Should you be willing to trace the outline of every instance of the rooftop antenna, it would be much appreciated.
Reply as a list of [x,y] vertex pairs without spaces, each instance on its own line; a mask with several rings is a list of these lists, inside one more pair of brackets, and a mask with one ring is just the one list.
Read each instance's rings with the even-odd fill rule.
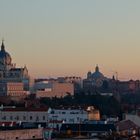
[[118,81],[118,72],[113,70],[114,71],[112,71],[116,81],[117,79]]
[[115,72],[116,76],[116,80],[118,80],[118,72]]

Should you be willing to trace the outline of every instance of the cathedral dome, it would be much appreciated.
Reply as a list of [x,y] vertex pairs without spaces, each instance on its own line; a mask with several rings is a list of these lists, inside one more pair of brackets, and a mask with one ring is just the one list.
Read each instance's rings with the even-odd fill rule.
[[97,66],[96,65],[95,72],[91,75],[92,79],[104,79],[104,75],[99,71],[99,67]]
[[10,55],[7,51],[6,53],[4,43],[2,40],[2,43],[0,53],[0,64],[3,65],[10,65],[12,60]]

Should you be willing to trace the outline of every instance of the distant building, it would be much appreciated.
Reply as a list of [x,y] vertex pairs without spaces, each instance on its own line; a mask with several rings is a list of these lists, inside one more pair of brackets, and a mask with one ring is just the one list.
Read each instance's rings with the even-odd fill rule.
[[138,80],[135,81],[133,80],[124,81],[118,80],[118,78],[114,76],[112,78],[108,78],[103,75],[100,71],[98,65],[97,65],[95,69],[95,72],[91,73],[93,72],[88,72],[87,74],[87,78],[83,80],[83,89],[87,95],[88,94],[101,93],[102,95],[106,95],[112,93],[112,95],[116,95],[115,96],[120,93],[121,94],[135,93],[140,91],[140,81]]
[[6,93],[7,96],[14,97],[22,97],[23,98],[27,96],[29,92],[24,90],[24,84],[21,82],[7,82],[5,83],[0,83],[0,91],[1,95],[4,95]]
[[65,82],[49,81],[41,81],[43,82],[39,82],[35,83],[34,87],[36,95],[37,98],[50,97],[63,97],[67,95],[73,95],[74,93],[74,87],[73,83]]
[[74,87],[74,93],[76,94],[80,92],[81,92],[82,86],[82,78],[81,77],[71,76],[67,77],[69,76],[65,77],[59,77],[57,78],[58,82],[64,82],[69,83],[73,83]]
[[140,88],[140,81],[139,80],[133,81],[135,80],[130,80],[128,81],[116,81],[116,86],[119,92],[122,93],[126,93],[124,94],[129,93],[134,93],[139,92]]
[[93,72],[93,73],[89,71],[87,74],[87,78],[83,80],[83,87],[84,91],[89,92],[90,92],[90,93],[95,91],[97,88],[101,88],[105,83],[106,82],[109,80],[100,72],[98,65],[95,67],[95,72]]
[[133,81],[135,80],[122,81],[114,78],[111,79],[109,79],[108,82],[108,86],[109,92],[111,92],[117,94],[117,93],[122,94],[126,94],[139,93],[140,89],[140,81],[138,80]]
[[71,76],[69,76],[65,77],[61,77],[55,78],[41,79],[35,79],[35,85],[34,83],[36,89],[36,84],[38,88],[38,85],[41,86],[41,83],[43,87],[44,83],[43,85],[44,81],[45,83],[49,83],[48,85],[50,85],[50,83],[65,83],[69,83],[73,84],[74,90],[74,94],[79,93],[81,92],[83,83],[82,84],[83,81],[81,77]]
[[[28,70],[26,66],[25,66],[22,68],[17,68],[15,64],[12,63],[12,59],[9,53],[7,52],[6,52],[3,40],[2,43],[0,53],[0,83],[6,83],[10,82],[15,83],[13,82],[21,83],[19,82],[23,83],[24,87],[24,90],[29,90],[29,79]],[[4,96],[7,95],[6,91],[4,91],[4,88],[2,94],[0,91],[0,96]]]

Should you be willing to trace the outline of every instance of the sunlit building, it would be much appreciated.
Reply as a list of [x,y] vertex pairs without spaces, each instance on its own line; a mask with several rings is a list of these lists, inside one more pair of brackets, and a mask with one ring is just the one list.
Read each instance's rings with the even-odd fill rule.
[[[1,84],[10,82],[11,83],[17,82],[19,83],[23,83],[23,87],[25,91],[29,90],[29,79],[28,70],[26,66],[25,66],[21,68],[17,68],[16,65],[17,64],[12,63],[12,58],[8,52],[6,52],[4,43],[2,40],[2,43],[0,53],[0,82]],[[0,95],[3,96],[7,95],[6,88],[2,87],[0,87]]]
[[74,95],[74,84],[72,83],[63,82],[53,81],[43,81],[35,83],[34,87],[35,89],[36,96],[37,98],[52,97],[63,97],[67,95]]
[[94,108],[93,106],[89,106],[87,110],[88,114],[88,120],[93,121],[99,121],[100,119],[100,111],[99,110]]

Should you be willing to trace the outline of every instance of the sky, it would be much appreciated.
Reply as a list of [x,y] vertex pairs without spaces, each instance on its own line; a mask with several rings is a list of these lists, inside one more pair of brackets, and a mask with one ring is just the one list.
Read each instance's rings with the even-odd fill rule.
[[140,79],[140,13],[140,0],[0,0],[0,39],[4,38],[6,50],[10,53],[13,61],[19,67],[27,66],[29,70],[29,74],[34,77],[42,77],[71,76],[78,76],[85,77],[87,72],[90,71],[94,72],[96,64],[98,64],[102,73],[106,76],[110,77],[118,71],[118,77],[123,80],[128,79]]

